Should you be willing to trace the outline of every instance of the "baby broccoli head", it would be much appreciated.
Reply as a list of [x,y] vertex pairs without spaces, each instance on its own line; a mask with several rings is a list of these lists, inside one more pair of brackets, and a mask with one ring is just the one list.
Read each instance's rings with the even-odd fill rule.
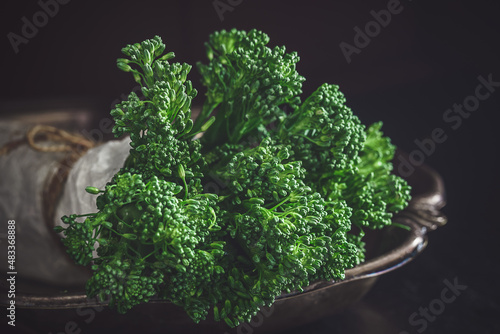
[[295,67],[300,57],[294,52],[287,54],[284,47],[268,48],[269,37],[262,32],[255,30],[247,32],[234,29],[230,31],[222,31],[212,34],[206,46],[209,64],[198,63],[198,68],[202,76],[202,83],[207,87],[206,100],[203,110],[196,123],[195,128],[199,128],[208,118],[214,109],[217,109],[217,117],[209,132],[204,135],[203,142],[209,148],[226,142],[234,144],[249,135],[256,136],[265,131],[265,127],[286,115],[282,109],[285,104],[294,106],[298,104],[304,78],[298,74]]
[[346,175],[338,180],[346,185],[341,195],[353,209],[352,222],[361,227],[380,228],[392,224],[392,215],[407,206],[410,199],[410,187],[405,180],[391,173],[393,168],[392,161],[396,147],[390,143],[390,138],[383,136],[381,129],[382,123],[378,122],[370,126],[367,131],[367,135],[355,172]]
[[211,167],[215,172],[219,179],[227,183],[220,204],[227,212],[220,218],[224,220],[230,237],[229,244],[235,244],[234,249],[241,253],[229,262],[224,262],[224,270],[231,273],[230,277],[222,277],[230,288],[223,291],[230,305],[238,305],[243,298],[244,305],[236,308],[228,308],[221,304],[218,310],[219,317],[227,319],[233,324],[248,320],[262,305],[270,305],[280,293],[300,290],[314,280],[323,279],[340,279],[344,277],[344,270],[354,265],[356,261],[356,246],[347,242],[346,234],[350,227],[350,211],[343,206],[333,202],[327,203],[318,192],[314,192],[305,183],[306,171],[302,166],[301,161],[294,160],[293,151],[290,146],[279,144],[273,138],[265,138],[258,146],[244,148],[225,145],[217,151],[224,152],[232,152],[233,158],[228,162],[224,161]]
[[125,313],[134,306],[147,301],[156,294],[163,282],[164,274],[160,271],[147,266],[144,262],[139,259],[135,261],[129,259],[119,260],[123,255],[118,253],[108,259],[101,258],[94,267],[95,273],[86,283],[86,289],[88,297],[93,297],[97,296],[101,301],[108,301],[110,306],[114,308],[120,313]]
[[323,84],[297,108],[280,125],[278,134],[283,141],[291,143],[297,159],[303,161],[311,181],[331,176],[340,170],[353,168],[366,137],[364,126],[346,105],[344,95],[339,91],[339,87],[335,85]]

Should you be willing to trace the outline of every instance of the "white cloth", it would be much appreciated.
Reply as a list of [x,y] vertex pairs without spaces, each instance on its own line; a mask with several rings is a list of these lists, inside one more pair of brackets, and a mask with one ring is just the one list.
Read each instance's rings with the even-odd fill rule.
[[[81,285],[89,278],[89,270],[74,263],[66,253],[64,247],[57,241],[59,237],[43,218],[43,210],[42,191],[48,177],[56,171],[65,153],[39,152],[23,144],[4,155],[0,156],[0,268],[3,273],[8,272],[7,252],[7,228],[9,220],[16,220],[16,250],[15,269],[18,279],[26,279],[61,286]],[[90,150],[76,162],[69,174],[63,190],[61,198],[55,209],[54,224],[62,225],[60,217],[64,215],[96,212],[96,196],[87,193],[84,188],[90,185],[103,189],[105,185],[121,167],[129,153],[129,137],[119,141],[110,141]],[[31,126],[23,123],[11,122],[0,122],[0,147],[10,141],[22,139]]]

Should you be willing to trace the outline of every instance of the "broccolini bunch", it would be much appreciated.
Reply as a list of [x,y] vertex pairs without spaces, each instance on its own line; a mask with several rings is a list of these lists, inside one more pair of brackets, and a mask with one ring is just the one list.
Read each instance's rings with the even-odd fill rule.
[[[268,48],[268,35],[256,30],[246,32],[233,29],[212,34],[207,45],[208,64],[197,64],[207,91],[202,111],[194,123],[191,118],[191,102],[197,93],[187,78],[191,65],[168,62],[174,57],[172,52],[164,54],[165,46],[159,37],[125,47],[122,51],[127,58],[118,59],[118,68],[131,74],[142,87],[143,100],[133,93],[110,112],[116,124],[113,130],[116,136],[130,135],[130,154],[122,168],[102,190],[88,186],[87,191],[97,195],[97,213],[64,216],[62,220],[68,226],[56,228],[65,235],[63,242],[77,263],[91,266],[95,273],[86,285],[87,295],[106,300],[121,313],[155,296],[180,305],[195,322],[203,321],[211,311],[216,320],[223,320],[231,327],[250,320],[263,305],[271,305],[279,294],[300,290],[316,280],[343,280],[345,271],[364,260],[363,228],[375,229],[390,225],[393,213],[405,208],[410,198],[410,188],[403,179],[391,174],[394,147],[380,130],[381,122],[366,128],[345,104],[345,98],[335,85],[324,84],[302,102],[300,98],[303,77],[297,73],[295,66],[299,59],[296,53],[287,53],[284,47]],[[217,193],[205,192],[214,176],[226,185]]]

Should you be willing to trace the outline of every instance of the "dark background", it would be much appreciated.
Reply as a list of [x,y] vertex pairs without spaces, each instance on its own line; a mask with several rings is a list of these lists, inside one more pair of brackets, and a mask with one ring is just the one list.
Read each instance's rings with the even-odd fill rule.
[[[408,152],[418,149],[414,141],[429,138],[434,128],[442,128],[447,136],[424,161],[443,176],[449,201],[443,211],[449,218],[449,224],[429,234],[429,246],[415,261],[383,277],[359,305],[343,314],[297,329],[295,333],[417,333],[419,328],[409,324],[407,317],[439,296],[445,281],[456,279],[468,288],[433,321],[428,323],[425,333],[500,333],[500,296],[498,286],[498,213],[499,193],[497,131],[500,108],[500,88],[454,130],[442,119],[445,111],[474,93],[480,75],[500,82],[499,5],[492,1],[453,1],[401,0],[402,12],[392,16],[390,23],[347,63],[339,45],[342,41],[353,45],[356,25],[362,29],[373,18],[369,11],[386,9],[388,1],[233,1],[232,11],[225,11],[221,21],[211,1],[88,1],[74,0],[60,6],[58,13],[15,53],[7,37],[10,32],[21,34],[23,16],[31,20],[42,7],[35,1],[8,1],[1,4],[0,25],[2,55],[1,70],[0,110],[2,117],[11,117],[25,111],[88,109],[100,119],[108,115],[111,105],[136,85],[129,75],[116,69],[115,61],[124,45],[160,35],[170,51],[175,51],[177,61],[193,64],[205,60],[203,43],[212,31],[225,28],[259,29],[271,36],[271,45],[286,45],[288,51],[297,51],[301,58],[297,69],[306,79],[303,92],[307,95],[324,82],[338,84],[348,99],[348,104],[366,125],[382,119],[385,131],[397,146]],[[193,69],[191,79],[200,92],[195,103],[202,103],[203,93],[197,73]]]

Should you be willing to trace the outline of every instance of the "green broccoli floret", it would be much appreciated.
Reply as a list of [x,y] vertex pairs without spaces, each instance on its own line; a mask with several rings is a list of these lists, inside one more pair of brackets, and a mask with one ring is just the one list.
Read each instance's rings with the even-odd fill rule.
[[101,301],[108,301],[110,306],[114,308],[120,313],[124,313],[134,306],[150,300],[150,298],[157,294],[158,287],[162,285],[164,277],[163,272],[149,268],[139,259],[135,262],[127,259],[123,262],[119,259],[121,254],[116,253],[109,262],[103,262],[98,265],[93,266],[94,274],[86,283],[87,296],[91,297],[98,296]]
[[[202,176],[199,171],[204,162],[200,152],[201,148],[199,141],[190,140],[197,134],[192,132],[193,124],[191,117],[191,101],[198,94],[187,77],[191,67],[187,64],[171,63],[167,61],[175,56],[172,52],[162,55],[165,46],[157,35],[156,38],[122,48],[122,52],[130,58],[121,58],[117,60],[118,67],[124,71],[133,73],[135,80],[142,85],[143,100],[139,99],[135,93],[129,94],[129,99],[117,105],[111,112],[116,124],[112,131],[118,137],[126,134],[130,135],[131,143],[130,155],[124,165],[127,170],[134,173],[140,173],[147,177],[154,175],[160,175],[166,178],[176,177],[177,170],[182,164],[188,182],[194,178],[198,178]],[[203,130],[211,124],[202,124]],[[140,68],[135,70],[131,65]]]
[[[304,78],[297,73],[295,66],[299,59],[296,53],[286,53],[284,47],[268,48],[269,36],[257,30],[247,32],[234,30],[212,33],[207,44],[208,64],[197,64],[207,90],[205,104],[195,123],[191,119],[191,102],[197,93],[187,78],[191,65],[170,62],[174,53],[164,54],[165,46],[159,37],[125,47],[121,50],[127,58],[118,58],[117,65],[122,71],[129,72],[142,87],[143,99],[133,93],[111,111],[116,124],[113,130],[117,137],[129,134],[131,150],[125,164],[103,189],[87,187],[88,192],[96,195],[97,213],[63,216],[64,227],[55,228],[66,235],[62,242],[78,264],[91,266],[95,273],[86,284],[87,295],[105,300],[121,313],[156,296],[181,306],[195,322],[202,321],[211,310],[216,320],[223,320],[231,327],[250,320],[262,306],[272,304],[277,296],[286,292],[299,291],[316,280],[342,280],[346,271],[364,260],[364,228],[379,228],[392,224],[392,215],[406,206],[410,198],[410,188],[403,179],[391,174],[394,147],[380,130],[381,122],[366,129],[346,105],[345,98],[336,85],[323,84],[301,104],[299,96]],[[223,183],[217,194],[204,191],[213,178]]]
[[61,218],[63,223],[68,227],[58,226],[55,227],[55,231],[59,233],[64,232],[65,237],[62,241],[63,245],[67,248],[67,252],[74,260],[78,264],[85,266],[89,264],[92,261],[93,257],[94,246],[97,241],[100,232],[94,228],[90,220],[86,219],[82,222],[77,221],[82,217],[87,217],[87,215],[78,215],[74,214],[69,216],[64,216]]
[[202,141],[205,146],[212,147],[226,142],[232,144],[237,143],[246,136],[258,136],[271,123],[285,117],[285,113],[280,107],[286,104],[294,106],[300,102],[298,95],[302,92],[301,88],[304,78],[297,73],[295,66],[299,59],[295,52],[285,53],[285,47],[268,48],[269,36],[255,29],[247,32],[234,29],[230,31],[222,30],[211,35],[206,46],[209,63],[205,65],[198,62],[198,68],[202,76],[202,82],[207,88],[206,98],[203,109],[196,122],[195,129],[199,129],[211,114],[213,110],[217,107],[217,114],[222,116],[217,118],[212,126],[213,130],[205,134]]
[[339,87],[335,85],[324,84],[313,93],[280,124],[277,133],[281,141],[288,143],[293,147],[297,158],[304,162],[304,167],[308,172],[308,178],[311,183],[321,183],[323,178],[328,178],[341,169],[351,169],[357,158],[366,136],[364,128],[360,121],[345,104],[346,100],[343,94],[339,91]]
[[[172,300],[179,304],[190,302],[186,300],[174,298],[179,290],[184,290],[182,296],[192,296],[205,288],[216,265],[216,260],[223,255],[219,248],[209,245],[215,242],[224,246],[224,242],[217,241],[217,232],[221,229],[216,219],[215,194],[201,194],[185,199],[178,197],[183,187],[175,183],[153,177],[144,182],[142,174],[118,173],[98,198],[97,203],[99,212],[88,216],[83,224],[73,220],[66,232],[66,244],[81,245],[70,232],[82,226],[91,226],[99,237],[97,251],[98,257],[94,258],[92,267],[96,272],[87,284],[87,294],[91,297],[98,296],[103,300],[108,300],[122,313],[131,307],[148,299],[163,289],[174,290],[171,294]],[[92,251],[86,246],[85,261],[80,260],[78,253],[70,253],[82,264],[88,264]],[[198,275],[199,279],[192,280],[188,275]],[[86,240],[86,233],[80,239]],[[185,284],[178,284],[180,280]]]
[[[303,182],[307,171],[301,166],[302,162],[293,159],[293,150],[288,146],[276,143],[272,138],[267,137],[256,148],[240,147],[242,151],[235,153],[237,147],[225,145],[217,151],[221,152],[228,151],[230,154],[221,154],[221,162],[210,167],[216,176],[229,185],[222,193],[220,205],[227,213],[222,219],[227,220],[226,227],[231,237],[229,241],[237,245],[233,248],[239,251],[238,259],[228,264],[232,277],[228,285],[234,289],[227,289],[224,294],[232,305],[242,298],[253,302],[248,307],[222,311],[220,318],[229,317],[232,324],[248,320],[248,316],[256,313],[261,306],[270,305],[281,292],[299,291],[313,281],[321,279],[343,279],[345,269],[352,267],[356,261],[356,246],[348,243],[346,234],[350,227],[350,210],[338,210],[337,203],[326,203],[319,193],[315,193]],[[225,161],[225,156],[232,156],[229,162]]]
[[[162,295],[169,291],[168,296],[174,302],[190,310],[194,297],[207,289],[217,261],[223,254],[219,247],[225,245],[217,233],[222,229],[218,224],[216,212],[220,211],[216,205],[217,195],[203,193],[201,168],[206,164],[200,152],[200,142],[191,140],[196,134],[191,131],[193,123],[190,117],[191,98],[197,93],[186,79],[190,65],[169,64],[167,60],[173,57],[172,53],[161,55],[165,47],[157,37],[141,43],[127,46],[122,51],[130,59],[118,59],[118,67],[127,72],[132,72],[136,81],[143,85],[144,101],[131,92],[128,100],[121,103],[111,112],[116,124],[113,130],[116,136],[131,135],[130,154],[124,166],[101,191],[92,187],[86,189],[91,193],[100,195],[96,201],[99,212],[91,214],[65,216],[62,221],[69,226],[57,228],[67,236],[63,241],[69,252],[80,265],[87,265],[93,261],[94,276],[87,282],[86,289],[89,297],[98,296],[109,301],[111,306],[123,312],[157,294]],[[210,303],[206,302],[198,312],[191,311],[190,315],[196,320],[206,316]],[[96,243],[97,258],[92,254]],[[130,64],[139,66],[139,70],[133,69]]]
[[381,130],[382,122],[377,122],[370,126],[367,131],[366,141],[359,155],[358,163],[353,171],[338,176],[335,180],[342,190],[340,195],[353,210],[352,222],[361,228],[366,227],[373,229],[381,228],[392,224],[392,218],[393,214],[405,208],[410,200],[410,188],[406,181],[391,173],[393,168],[392,161],[395,151],[395,146],[391,144],[390,139],[382,134]]

